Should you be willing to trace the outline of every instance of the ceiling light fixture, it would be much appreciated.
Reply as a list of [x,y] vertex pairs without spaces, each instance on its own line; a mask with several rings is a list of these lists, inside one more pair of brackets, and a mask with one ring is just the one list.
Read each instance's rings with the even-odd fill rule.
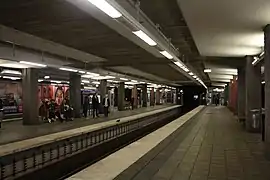
[[120,80],[127,81],[129,80],[125,78],[120,78]]
[[60,70],[72,72],[78,72],[78,70],[69,68],[59,68]]
[[91,83],[98,85],[101,83],[97,81],[95,81]]
[[50,76],[44,76],[44,79],[50,79]]
[[105,0],[87,0],[94,5],[99,9],[105,13],[112,18],[118,18],[122,16],[122,14],[111,5]]
[[175,63],[178,67],[183,68],[184,67],[182,63],[178,61],[174,62],[174,65]]
[[142,31],[140,30],[136,31],[133,31],[133,33],[149,45],[151,46],[155,46],[158,44],[153,40],[146,34]]
[[38,79],[38,82],[43,82],[43,79]]
[[265,81],[260,82],[263,84],[265,84]]
[[83,74],[87,73],[84,71],[79,71],[79,73]]
[[53,80],[49,81],[52,83],[61,84],[61,81]]
[[0,73],[3,74],[12,74],[17,75],[21,75],[23,74],[19,71],[11,70],[4,70]]
[[47,65],[43,64],[36,63],[25,61],[20,61],[21,64],[25,64],[34,66],[43,67],[47,67]]
[[204,72],[207,73],[211,73],[213,71],[210,69],[204,69]]
[[81,82],[85,83],[89,83],[91,82],[87,80],[83,80]]
[[5,79],[17,80],[22,79],[20,77],[16,77],[8,76],[3,76],[4,80]]
[[257,57],[253,57],[254,61],[253,59],[252,65],[255,65],[259,60],[259,58]]
[[166,51],[160,51],[160,53],[164,56],[169,59],[173,59],[173,56]]
[[87,75],[96,76],[101,76],[99,74],[90,72],[87,72]]
[[189,72],[189,69],[185,67],[181,68],[186,72]]
[[189,75],[193,76],[194,75],[191,71],[189,74]]

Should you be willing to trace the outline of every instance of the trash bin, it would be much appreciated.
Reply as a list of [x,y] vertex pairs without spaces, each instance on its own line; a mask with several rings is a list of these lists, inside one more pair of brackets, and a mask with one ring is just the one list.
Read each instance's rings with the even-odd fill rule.
[[254,132],[260,132],[261,128],[261,109],[254,109],[249,111],[251,111],[252,120],[251,125],[251,130]]

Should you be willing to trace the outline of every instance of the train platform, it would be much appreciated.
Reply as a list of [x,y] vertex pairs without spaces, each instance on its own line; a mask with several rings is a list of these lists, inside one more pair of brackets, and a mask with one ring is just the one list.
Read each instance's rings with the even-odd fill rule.
[[32,138],[46,135],[64,131],[91,125],[108,121],[115,119],[131,116],[160,109],[165,108],[170,106],[172,106],[168,104],[166,105],[159,105],[151,107],[142,108],[134,109],[135,110],[117,111],[111,112],[107,118],[102,115],[98,118],[93,119],[92,116],[87,117],[89,118],[84,118],[76,119],[73,121],[66,122],[62,123],[61,122],[47,123],[38,125],[30,126],[24,126],[22,125],[22,121],[3,122],[2,127],[0,130],[0,145],[2,145],[19,141]]
[[[220,106],[216,107],[212,106],[208,106],[199,112],[198,108],[186,114],[152,133],[129,145],[112,154],[68,178],[68,180],[84,180],[88,179],[95,180],[107,180],[111,179],[120,180],[226,180],[270,180],[270,162],[265,159],[263,149],[263,145],[260,134],[249,133],[244,130],[230,111],[225,107]],[[199,114],[194,116],[197,112]]]

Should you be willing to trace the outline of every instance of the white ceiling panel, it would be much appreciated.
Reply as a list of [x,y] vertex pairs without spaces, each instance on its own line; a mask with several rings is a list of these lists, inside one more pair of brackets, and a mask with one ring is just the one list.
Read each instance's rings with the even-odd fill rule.
[[260,53],[264,44],[263,26],[264,28],[270,21],[270,0],[202,0],[178,0],[178,3],[182,11],[198,49],[201,55],[206,56],[235,57],[241,57],[247,55],[254,55]]

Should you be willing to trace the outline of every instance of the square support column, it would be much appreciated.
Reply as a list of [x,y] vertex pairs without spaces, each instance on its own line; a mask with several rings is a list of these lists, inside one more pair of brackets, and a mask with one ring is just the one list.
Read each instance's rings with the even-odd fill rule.
[[105,95],[108,94],[107,84],[107,80],[101,80],[99,87],[99,90],[101,98],[101,103],[103,99],[104,97],[105,99]]
[[104,113],[103,104],[102,106],[103,98],[104,100],[106,94],[108,94],[107,84],[107,80],[103,79],[105,80],[101,80],[99,87],[100,99],[100,105],[101,105],[99,109],[99,113],[101,114]]
[[124,110],[124,106],[125,92],[125,86],[124,82],[120,82],[118,89],[118,109],[119,111],[123,111]]
[[270,25],[267,25],[264,30],[264,36],[265,48],[264,46],[265,55],[264,59],[265,65],[264,71],[265,79],[265,153],[267,158],[270,159]]
[[23,124],[26,125],[35,125],[40,124],[38,113],[39,104],[38,103],[38,69],[30,68],[28,68],[23,70],[22,86],[23,96]]
[[135,109],[138,108],[138,96],[137,85],[134,85],[133,89],[132,90],[132,96],[134,99],[134,107]]
[[73,105],[74,110],[74,114],[75,118],[80,118],[81,116],[81,84],[81,76],[75,73],[70,73],[70,103],[72,107]]
[[245,109],[246,103],[245,99],[246,101],[245,93],[246,95],[245,76],[245,69],[243,68],[239,68],[238,71],[238,81],[237,79],[238,85],[238,97],[237,95],[238,109],[237,107],[238,112],[237,114],[240,121],[244,121],[245,119]]
[[151,88],[150,93],[150,106],[154,106],[155,104],[155,95],[154,88]]
[[161,104],[160,100],[161,102],[160,98],[161,94],[160,92],[160,89],[156,89],[156,105],[160,105]]
[[255,130],[253,127],[252,118],[252,114],[251,110],[256,109],[261,109],[261,73],[260,66],[254,66],[252,65],[253,59],[251,56],[247,56],[246,59],[246,105],[246,129],[249,131],[259,131],[260,129]]
[[147,98],[148,100],[147,91],[147,84],[143,84],[142,87],[142,98],[143,104],[142,105],[143,107],[147,107]]

